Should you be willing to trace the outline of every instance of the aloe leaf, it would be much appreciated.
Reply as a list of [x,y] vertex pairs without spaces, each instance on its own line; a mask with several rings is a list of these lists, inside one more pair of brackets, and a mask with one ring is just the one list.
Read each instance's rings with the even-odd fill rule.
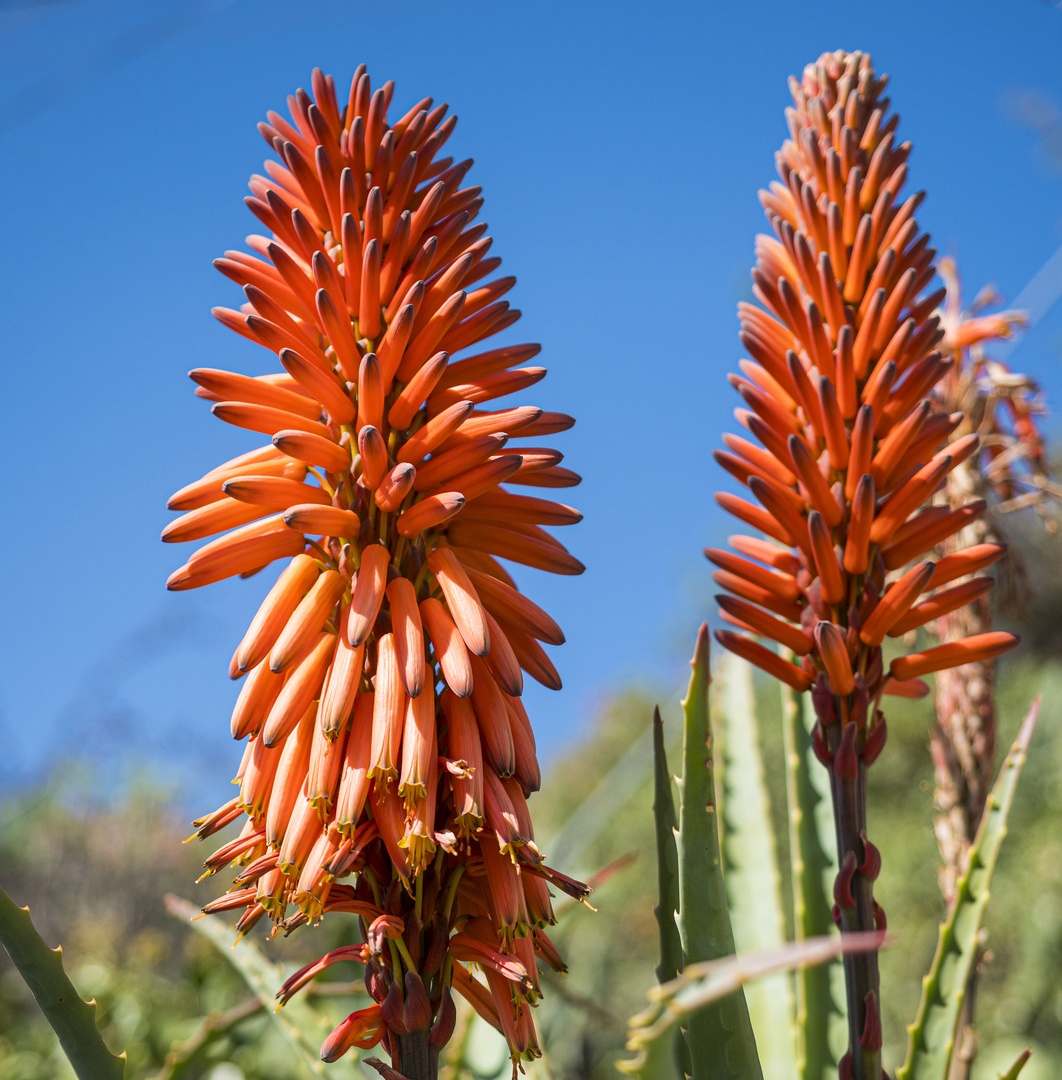
[[[797,942],[832,933],[834,929],[828,887],[837,870],[836,838],[833,826],[828,774],[813,755],[810,733],[814,718],[808,697],[782,685],[782,714],[786,761],[786,783],[790,837],[790,863],[794,908],[794,936]],[[837,963],[830,963],[797,969],[794,976],[796,1005],[795,1020],[796,1061],[794,1072],[802,1080],[819,1080],[836,1065],[829,1049],[830,1015],[841,1017],[831,987],[831,972],[840,974]]]
[[243,938],[237,949],[232,942],[232,929],[217,916],[203,914],[191,903],[173,895],[167,895],[165,899],[166,909],[175,917],[191,921],[191,928],[212,942],[243,978],[294,1051],[305,1072],[312,1077],[328,1077],[332,1080],[354,1080],[362,1075],[355,1069],[356,1051],[352,1051],[326,1069],[319,1056],[319,1046],[333,1026],[325,1018],[305,1002],[294,997],[278,1010],[275,993],[284,981],[284,975],[279,967],[270,961],[252,939]]
[[[709,719],[709,641],[707,624],[702,624],[697,641],[687,695],[684,701],[683,776],[678,780],[679,802],[679,826],[676,834],[679,876],[679,932],[686,966],[734,954],[734,940],[720,860],[719,832],[716,819],[711,734]],[[760,1080],[762,1074],[747,1005],[739,984],[733,993],[689,1014],[686,1034],[693,1080]]]
[[908,1029],[908,1048],[906,1060],[897,1074],[897,1080],[946,1080],[948,1073],[971,969],[977,954],[978,937],[989,894],[989,888],[1006,830],[1006,822],[1039,713],[1040,700],[1036,697],[1010,750],[989,796],[982,821],[970,850],[968,869],[958,883],[954,905],[940,929],[936,951],[929,971],[923,980],[923,991],[915,1021]]
[[63,968],[61,947],[52,950],[33,926],[28,907],[20,907],[0,888],[0,942],[29,988],[51,1027],[57,1035],[60,1045],[80,1080],[121,1080],[124,1074],[124,1054],[117,1058],[107,1048],[95,1023],[95,1001],[87,1002],[80,997]]
[[[736,948],[742,954],[779,947],[785,942],[785,915],[782,901],[776,845],[764,772],[751,665],[733,654],[724,653],[717,663],[715,702],[721,722],[724,763],[722,812],[724,832],[725,881]],[[793,1076],[796,1070],[791,981],[783,972],[752,982],[745,993],[763,1072],[768,1076]]]
[[662,719],[658,707],[653,716],[654,790],[653,808],[656,838],[659,903],[654,910],[659,926],[660,959],[656,969],[658,982],[666,982],[678,975],[684,965],[677,921],[679,900],[677,851],[675,838],[676,820],[671,786],[672,782],[666,759]]
[[[627,1049],[635,1054],[634,1058],[617,1064],[621,1071],[644,1080],[659,1080],[668,1075],[666,1062],[679,1024],[689,1022],[707,1007],[715,1007],[740,994],[745,985],[755,980],[807,964],[821,964],[845,952],[880,947],[882,935],[877,933],[849,934],[842,938],[838,935],[785,944],[778,948],[726,957],[710,962],[689,965],[678,978],[649,991],[650,1006],[629,1021]],[[711,1073],[712,1080],[720,1074]]]
[[1012,1066],[1004,1073],[999,1075],[999,1080],[1015,1080],[1021,1072],[1031,1055],[1031,1050],[1026,1048],[1019,1056]]

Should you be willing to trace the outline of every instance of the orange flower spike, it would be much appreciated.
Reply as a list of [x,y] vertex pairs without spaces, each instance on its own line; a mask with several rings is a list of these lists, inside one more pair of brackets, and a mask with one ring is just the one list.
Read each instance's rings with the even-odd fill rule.
[[387,569],[390,559],[390,554],[387,548],[380,544],[372,544],[362,550],[361,564],[353,590],[348,625],[348,640],[352,647],[363,644],[374,624],[381,606],[387,581]]
[[379,508],[387,513],[395,511],[413,488],[417,474],[415,468],[408,464],[402,464],[389,471],[375,491],[374,500]]
[[435,742],[435,701],[434,688],[428,684],[418,695],[407,698],[404,722],[398,792],[409,805],[426,792],[429,772],[435,771],[437,752]]
[[[989,591],[994,583],[993,579],[985,577],[972,579],[950,589],[937,592],[929,599],[910,608],[905,615],[892,625],[888,632],[888,637],[899,637],[906,633],[972,602]],[[936,582],[934,574],[934,586]]]
[[327,570],[315,580],[313,585],[299,603],[279,635],[269,654],[269,667],[276,673],[283,672],[302,656],[323,628],[326,621],[331,615],[346,586],[346,582],[342,575],[332,570]]
[[239,671],[246,672],[265,658],[292,615],[319,575],[319,566],[310,555],[301,554],[296,556],[280,576],[262,604],[236,651],[236,665]]
[[435,494],[422,499],[399,517],[396,523],[397,530],[403,537],[411,538],[425,531],[436,528],[456,515],[464,508],[466,500],[462,493],[455,491],[448,491]]
[[374,705],[374,693],[368,692],[359,696],[356,701],[342,766],[336,804],[335,820],[341,831],[348,835],[352,833],[360,819],[370,790],[371,781],[368,775],[371,758]]
[[407,695],[402,683],[393,634],[385,634],[380,638],[377,647],[376,680],[374,704],[369,777],[397,775],[399,747],[401,743],[407,700]]
[[345,448],[338,445],[329,438],[294,430],[282,430],[273,435],[273,444],[283,453],[307,465],[322,468],[329,472],[338,474],[350,467],[350,454]]
[[950,512],[942,507],[930,507],[909,521],[891,537],[882,550],[882,555],[887,570],[897,569],[956,533],[985,512],[987,505],[983,500],[978,500]]
[[833,386],[825,377],[820,377],[817,388],[824,422],[824,434],[830,465],[835,470],[840,471],[846,468],[849,456],[849,441],[843,418],[840,412]]
[[408,579],[399,577],[391,581],[386,588],[386,595],[389,603],[397,663],[404,688],[412,699],[421,694],[425,678],[424,635],[415,589]]
[[921,652],[894,659],[890,666],[890,674],[898,680],[903,681],[944,669],[997,657],[1011,650],[1020,642],[1019,636],[1006,632],[998,631],[973,636],[944,644]]
[[768,614],[753,604],[739,598],[720,594],[716,599],[722,611],[752,631],[778,642],[799,656],[807,655],[813,647],[813,640],[808,633]]
[[290,528],[300,533],[352,538],[357,536],[360,528],[360,519],[355,512],[335,506],[320,506],[316,504],[301,504],[289,508],[283,515],[284,523]]
[[364,645],[350,646],[348,639],[348,622],[351,610],[348,606],[343,609],[343,614],[339,627],[335,655],[320,700],[319,724],[324,734],[331,740],[345,727],[360,688],[364,663]]
[[285,677],[272,672],[267,662],[263,660],[251,670],[244,682],[231,716],[230,729],[234,739],[240,739],[259,730],[283,686]]
[[821,583],[822,599],[828,604],[840,604],[845,598],[845,587],[841,572],[827,525],[817,510],[812,510],[809,515],[808,524],[814,559],[814,565]]
[[265,824],[266,842],[274,849],[278,847],[283,839],[292,813],[306,777],[314,731],[315,708],[311,705],[306,709],[295,728],[286,738],[282,747],[270,794]]
[[863,574],[868,566],[870,532],[873,522],[875,499],[874,483],[871,475],[867,474],[860,478],[851,501],[851,517],[843,559],[843,567],[850,574]]
[[952,458],[946,455],[942,458],[934,459],[920,469],[901,487],[890,495],[871,527],[870,538],[873,543],[881,543],[893,535],[913,511],[930,497],[953,466]]
[[[842,864],[856,867],[839,886],[837,916],[842,931],[867,930],[873,903],[871,876],[864,872],[866,837],[860,757],[868,766],[880,750],[876,709],[882,693],[919,697],[929,689],[916,676],[997,653],[1013,643],[1006,637],[952,644],[894,662],[891,676],[882,671],[881,643],[887,634],[901,634],[985,594],[988,579],[971,580],[941,592],[939,587],[988,565],[1001,553],[990,545],[909,569],[882,594],[885,574],[901,569],[984,512],[984,504],[924,507],[951,469],[978,451],[976,436],[946,442],[963,417],[938,414],[934,389],[955,362],[933,350],[946,336],[939,308],[945,293],[922,294],[934,277],[935,252],[913,218],[922,196],[901,199],[910,147],[898,142],[880,79],[864,53],[826,53],[791,83],[795,107],[786,114],[791,135],[776,158],[781,179],[760,197],[777,238],[757,237],[752,291],[761,305],[739,303],[740,339],[757,364],[740,364],[752,382],[731,378],[751,411],[734,412],[763,450],[727,442],[717,460],[751,491],[759,506],[726,493],[715,496],[724,509],[790,550],[780,553],[770,542],[738,537],[730,544],[760,570],[708,553],[722,569],[712,575],[734,595],[719,599],[723,616],[738,627],[780,642],[804,658],[799,668],[747,637],[725,630],[717,636],[725,646],[800,690],[815,684],[823,755],[831,772]],[[843,962],[851,1002],[849,1063],[854,1076],[877,1076],[881,1053],[863,1035],[879,990],[873,959],[849,957]],[[778,595],[768,574],[782,570],[796,586],[796,595]],[[809,617],[829,613],[808,635]],[[919,595],[930,586],[939,590],[919,604]]]
[[814,633],[817,651],[827,674],[832,692],[837,696],[844,697],[851,693],[854,688],[854,676],[849,655],[846,646],[844,632],[836,625],[827,621],[820,621],[815,626]]
[[476,591],[466,571],[452,551],[444,548],[435,548],[428,557],[428,568],[433,574],[441,589],[448,608],[461,635],[470,652],[478,657],[486,656],[490,648],[490,639],[483,608]]
[[946,556],[937,563],[932,586],[938,588],[960,577],[976,573],[1002,558],[1007,549],[1005,544],[989,543],[974,546]]
[[380,431],[383,427],[383,416],[384,396],[383,377],[379,361],[374,353],[368,353],[361,360],[358,376],[358,405],[357,426],[358,432],[368,423]]
[[515,753],[511,727],[504,696],[483,660],[472,655],[473,686],[471,701],[479,729],[485,757],[495,771],[501,776],[511,776],[515,769]]
[[453,621],[441,602],[434,598],[427,598],[420,603],[420,613],[446,685],[457,697],[468,697],[472,691],[473,677],[468,651]]
[[870,472],[870,468],[873,449],[874,421],[873,412],[869,406],[864,405],[859,407],[851,435],[851,443],[845,483],[845,497],[850,500],[854,497],[856,488],[862,476]]
[[388,414],[388,420],[392,427],[403,429],[408,427],[416,414],[428,398],[448,366],[448,354],[440,352],[427,361],[416,374],[404,387],[392,405]]
[[785,682],[799,692],[809,689],[812,683],[811,676],[801,668],[783,659],[763,646],[743,636],[729,631],[720,630],[715,632],[716,639],[725,647],[761,669]]
[[360,483],[370,491],[376,491],[383,482],[388,472],[388,457],[386,445],[379,430],[371,424],[366,424],[357,433],[357,442],[362,468]]
[[805,444],[795,436],[790,436],[788,445],[793,462],[810,503],[830,528],[836,527],[842,521],[842,513],[818,465],[811,456]]
[[328,632],[321,632],[312,648],[291,672],[265,720],[262,731],[262,737],[266,745],[275,745],[294,728],[310,703],[319,695],[326,672],[334,654],[336,637]]
[[[228,251],[217,267],[246,290],[246,310],[216,309],[221,322],[277,354],[282,373],[257,377],[199,368],[192,376],[220,419],[270,436],[273,444],[228,462],[176,494],[170,505],[193,515],[168,526],[166,539],[210,539],[167,582],[172,589],[191,588],[292,558],[232,657],[230,675],[248,674],[230,721],[236,737],[251,735],[238,773],[241,795],[199,830],[205,834],[244,814],[254,823],[250,837],[216,856],[253,859],[242,887],[221,904],[242,909],[241,931],[266,914],[287,931],[332,910],[366,914],[361,894],[402,882],[389,896],[396,925],[424,927],[407,935],[410,956],[434,956],[430,973],[384,953],[363,953],[376,1003],[364,1032],[350,1018],[327,1043],[326,1057],[384,1038],[399,1071],[418,1079],[402,1061],[404,1025],[446,1042],[448,993],[433,1007],[427,993],[390,1023],[385,988],[398,982],[409,996],[440,970],[455,910],[440,940],[430,905],[446,893],[452,862],[434,860],[437,843],[466,845],[470,859],[494,859],[486,875],[466,877],[460,904],[474,891],[489,957],[532,926],[520,873],[482,830],[485,767],[492,777],[493,807],[513,803],[518,829],[504,843],[525,853],[531,830],[523,798],[540,785],[533,733],[519,698],[524,671],[555,689],[561,678],[537,640],[563,642],[558,625],[517,590],[496,556],[568,574],[583,568],[543,527],[578,522],[579,512],[555,502],[513,494],[503,484],[567,488],[580,480],[548,446],[501,453],[508,437],[548,435],[571,427],[572,417],[528,406],[476,411],[478,405],[536,384],[546,369],[520,367],[540,351],[537,345],[504,346],[451,362],[451,355],[511,325],[521,315],[502,299],[516,279],[500,276],[485,224],[470,224],[484,204],[477,187],[460,188],[471,161],[436,160],[456,121],[425,98],[392,124],[387,117],[394,84],[374,90],[361,67],[341,108],[333,82],[319,71],[290,100],[291,122],[272,112],[260,130],[282,159],[252,178],[249,206],[272,235],[248,238],[254,255]],[[790,417],[786,431],[801,432],[783,356],[794,342],[780,325],[758,328],[773,352],[762,367],[749,366],[759,407],[777,424],[776,400]],[[458,980],[457,987],[490,1010],[518,1056],[538,1053],[529,1010],[499,984],[488,994]],[[786,286],[787,315],[822,353],[828,331]],[[551,918],[546,877],[533,884],[535,922]],[[796,509],[783,457],[764,472]],[[814,278],[813,251],[797,243],[797,258],[782,264]],[[531,939],[518,947],[521,959],[535,963]],[[428,905],[419,921],[407,919],[422,896]],[[275,850],[259,857],[267,832]],[[449,688],[436,702],[437,678]]]
[[928,588],[933,577],[935,566],[932,562],[925,562],[911,569],[887,589],[859,631],[859,637],[866,644],[872,646],[880,645],[886,635],[914,604],[920,594]]
[[837,405],[844,420],[850,420],[855,416],[859,406],[859,401],[857,393],[852,331],[850,325],[845,324],[838,330],[835,361],[837,375],[835,384]]

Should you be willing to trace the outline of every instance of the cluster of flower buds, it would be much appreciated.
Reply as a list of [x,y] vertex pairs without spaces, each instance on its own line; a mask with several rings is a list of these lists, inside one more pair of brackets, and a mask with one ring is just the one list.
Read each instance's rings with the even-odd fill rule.
[[[760,196],[775,235],[757,237],[753,292],[759,304],[740,304],[741,340],[749,355],[730,381],[745,402],[735,416],[752,438],[726,434],[715,458],[752,496],[717,493],[717,502],[764,536],[732,536],[729,551],[708,549],[716,582],[729,593],[718,598],[723,618],[736,628],[717,632],[720,643],[800,691],[814,690],[816,750],[830,769],[841,850],[835,914],[842,928],[867,930],[884,922],[870,890],[881,860],[866,838],[864,773],[885,744],[886,728],[879,704],[882,695],[923,696],[928,690],[920,675],[1000,654],[1017,643],[1010,633],[988,633],[893,658],[886,667],[882,645],[981,596],[992,579],[971,577],[1003,554],[1000,544],[981,544],[934,562],[923,556],[985,511],[982,500],[952,507],[929,504],[951,471],[979,448],[976,434],[949,441],[964,417],[941,412],[932,393],[954,362],[938,350],[945,333],[937,312],[945,291],[925,292],[935,276],[934,250],[914,219],[922,194],[901,199],[911,144],[897,142],[897,122],[866,54],[838,52],[824,55],[790,84],[795,106],[787,111],[790,135],[775,159],[780,179]],[[849,1013],[856,1035],[842,1069],[875,1080],[880,1038],[876,956],[848,957]],[[753,638],[777,642],[797,657],[796,663]]]
[[169,507],[185,512],[163,531],[167,542],[211,539],[169,578],[169,589],[189,589],[234,576],[249,577],[277,559],[289,560],[234,653],[229,675],[244,682],[232,716],[232,735],[247,742],[237,778],[239,796],[197,824],[201,837],[243,818],[242,833],[207,860],[208,873],[238,866],[231,891],[206,910],[242,909],[241,933],[265,916],[287,932],[328,912],[354,913],[362,921],[362,942],[325,955],[285,984],[283,999],[334,961],[359,959],[375,1004],[344,1020],[322,1047],[326,1060],[382,1040],[397,1062],[446,1042],[454,1024],[453,987],[506,1036],[515,1060],[538,1053],[530,1008],[539,996],[536,957],[564,966],[544,929],[553,921],[550,884],[580,898],[588,890],[546,866],[534,842],[526,799],[540,784],[534,737],[521,697],[524,673],[557,690],[560,679],[542,644],[564,642],[555,620],[520,592],[498,558],[566,575],[584,568],[543,526],[572,524],[581,516],[569,506],[504,487],[561,488],[579,483],[556,451],[533,441],[571,427],[573,418],[534,407],[489,408],[490,402],[538,383],[546,369],[525,365],[540,347],[516,344],[451,360],[520,318],[503,298],[516,279],[499,276],[485,224],[472,224],[482,204],[479,188],[460,186],[472,162],[441,157],[457,119],[427,98],[389,124],[392,82],[374,90],[362,66],[342,107],[332,79],[315,70],[311,90],[289,97],[290,121],[272,112],[259,129],[278,157],[251,179],[248,205],[269,231],[215,263],[247,296],[241,310],[215,309],[218,320],[277,355],[282,371],[255,377],[211,369],[190,372],[217,418],[271,438],[265,446],[223,464],[170,498]]
[[935,390],[941,406],[964,413],[964,428],[977,433],[980,438],[979,458],[972,459],[967,469],[975,470],[980,479],[969,484],[993,496],[993,515],[1033,507],[1053,531],[1056,526],[1049,503],[1062,497],[1062,489],[1052,479],[1037,418],[1046,412],[1043,394],[1036,380],[988,354],[987,349],[1010,338],[1027,324],[1026,312],[1014,310],[986,311],[989,306],[999,302],[999,296],[991,286],[979,291],[969,309],[963,310],[961,281],[954,259],[945,256],[937,266],[948,292],[941,312],[945,334],[941,348],[954,359],[953,366]]

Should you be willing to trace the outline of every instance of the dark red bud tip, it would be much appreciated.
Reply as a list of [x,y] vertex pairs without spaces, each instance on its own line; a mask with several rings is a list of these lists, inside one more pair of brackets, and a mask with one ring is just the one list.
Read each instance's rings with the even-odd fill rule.
[[863,840],[865,849],[864,860],[859,869],[861,874],[870,881],[876,880],[880,873],[881,867],[881,855],[875,845],[867,840],[865,831],[861,831],[861,836]]
[[[364,1063],[372,1068],[385,1080],[405,1080],[402,1074],[375,1057],[364,1058]],[[393,1059],[397,1059],[398,1055],[397,1044],[396,1042],[393,1049],[389,1044],[387,1048]]]
[[856,725],[850,722],[845,728],[841,742],[834,756],[833,766],[836,774],[840,779],[853,780],[858,779],[858,759],[855,747]]
[[400,982],[396,979],[392,983],[386,998],[381,1004],[381,1016],[388,1029],[396,1034],[408,1034],[403,1018],[403,1001]]
[[854,681],[855,683],[850,711],[850,717],[861,729],[865,726],[869,700],[869,696],[866,683],[862,674],[856,673]]
[[853,1080],[853,1077],[850,1052],[846,1052],[838,1064],[838,1080]]
[[448,1043],[454,1032],[456,1021],[456,1008],[449,988],[446,988],[436,1020],[432,1026],[429,1038],[430,1045],[440,1048]]
[[887,927],[887,921],[885,913],[882,907],[875,900],[873,913],[874,919],[875,929],[880,932],[886,931]]
[[846,855],[841,867],[835,879],[833,891],[836,904],[841,908],[855,908],[856,902],[851,891],[851,884],[857,869],[856,854],[850,850]]
[[881,1016],[879,1011],[876,992],[872,990],[866,996],[864,1000],[865,1010],[865,1020],[863,1032],[858,1041],[861,1048],[867,1051],[874,1052],[880,1051],[883,1040]]
[[429,976],[436,974],[441,968],[447,952],[449,935],[446,921],[441,914],[435,914],[429,934],[429,944],[424,958],[420,968],[422,975]]
[[826,744],[822,723],[819,721],[813,726],[812,733],[812,747],[815,754],[819,761],[824,765],[828,767],[833,761],[833,755],[829,750]]
[[869,730],[861,756],[868,767],[875,762],[883,749],[887,739],[887,725],[884,717],[879,711],[875,716],[875,723]]
[[838,905],[834,904],[831,912],[833,920],[836,926],[840,929],[841,923],[841,912]]
[[820,673],[811,692],[813,706],[817,717],[825,726],[829,726],[837,722],[837,717],[834,698],[824,675]]
[[432,1011],[428,996],[420,976],[416,972],[408,971],[405,976],[406,997],[403,1012],[403,1021],[408,1031],[414,1031],[430,1027],[432,1021]]

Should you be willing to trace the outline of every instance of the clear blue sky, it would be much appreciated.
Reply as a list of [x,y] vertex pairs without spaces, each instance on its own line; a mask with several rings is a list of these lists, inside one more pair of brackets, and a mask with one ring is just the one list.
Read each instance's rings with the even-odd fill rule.
[[[239,302],[237,290],[210,263],[257,226],[241,201],[267,150],[254,125],[321,66],[341,83],[365,60],[376,82],[394,78],[396,115],[425,94],[449,102],[460,118],[452,152],[477,159],[468,182],[483,185],[490,228],[524,317],[506,339],[541,341],[549,376],[522,399],[578,416],[578,426],[556,440],[586,482],[568,493],[587,518],[563,536],[589,569],[580,579],[519,572],[520,583],[562,622],[569,641],[557,654],[564,692],[529,690],[529,706],[547,756],[582,731],[602,695],[635,681],[678,688],[697,621],[710,613],[711,580],[700,549],[728,531],[710,496],[723,479],[710,457],[737,401],[724,379],[739,357],[734,304],[746,291],[754,234],[766,227],[755,192],[774,177],[773,155],[785,134],[786,78],[827,48],[865,49],[890,76],[903,137],[914,140],[910,187],[930,192],[919,218],[941,252],[957,253],[970,295],[988,280],[1012,298],[1062,242],[1062,176],[1009,103],[1025,91],[1062,103],[1062,11],[1040,0],[703,3],[568,2],[243,0],[0,0],[0,188],[4,205],[0,281],[4,481],[0,785],[24,781],[57,757],[90,754],[194,782],[197,804],[223,799],[239,753],[226,734],[235,688],[226,677],[227,658],[266,588],[262,578],[169,595],[162,585],[181,553],[159,542],[168,493],[255,443],[212,418],[184,373],[197,365],[259,373],[268,355],[213,322],[209,307]],[[1062,391],[1057,308],[1013,356],[1042,377],[1056,401]]]

